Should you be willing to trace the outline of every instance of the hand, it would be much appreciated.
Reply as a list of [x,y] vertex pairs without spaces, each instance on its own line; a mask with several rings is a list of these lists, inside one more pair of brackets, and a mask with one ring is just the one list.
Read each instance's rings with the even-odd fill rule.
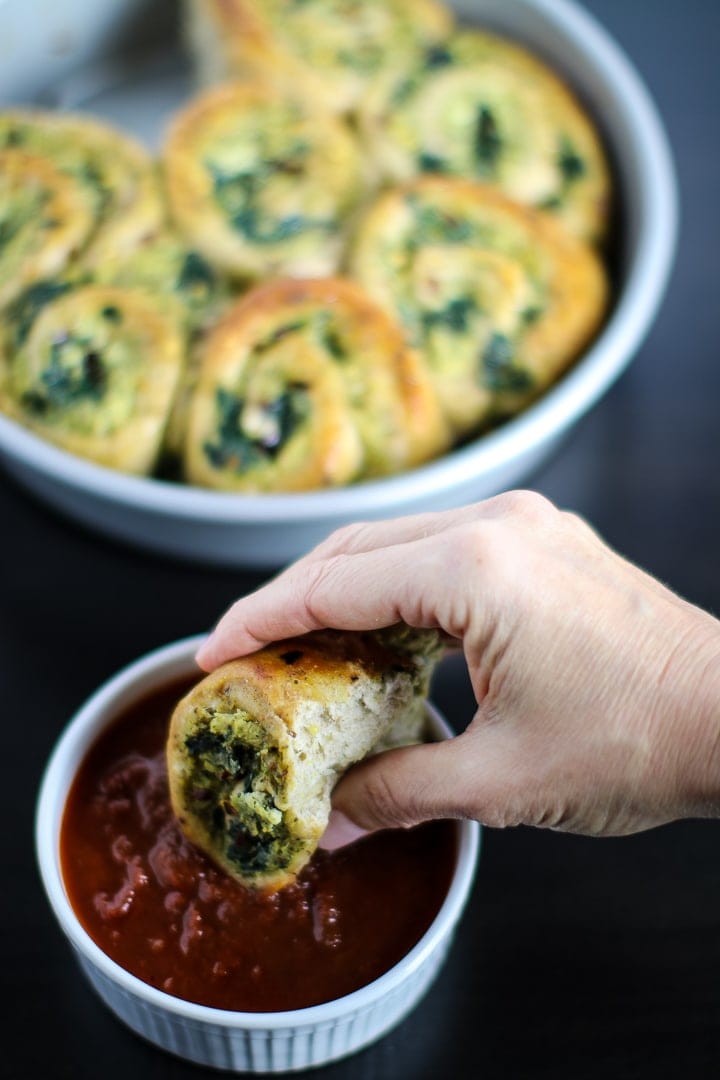
[[718,816],[720,805],[720,623],[609,549],[586,523],[531,492],[514,491],[459,510],[356,525],[340,530],[261,589],[234,604],[198,653],[198,663],[207,670],[274,640],[325,627],[362,631],[404,621],[415,627],[439,627],[463,648],[478,707],[465,732],[446,742],[390,751],[360,763],[348,772],[334,790],[334,819],[323,846],[334,847],[368,830],[411,825],[436,817],[471,817],[493,828],[524,824],[595,835],[624,835],[679,818]]

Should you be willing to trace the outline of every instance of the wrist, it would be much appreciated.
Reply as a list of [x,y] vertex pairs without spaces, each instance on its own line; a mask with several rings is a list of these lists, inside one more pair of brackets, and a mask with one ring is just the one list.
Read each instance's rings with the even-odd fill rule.
[[676,767],[675,785],[676,818],[720,818],[720,622],[693,608],[698,624],[685,636],[682,650],[678,650],[667,676],[674,684],[670,695],[671,711],[668,723],[674,751],[670,756]]

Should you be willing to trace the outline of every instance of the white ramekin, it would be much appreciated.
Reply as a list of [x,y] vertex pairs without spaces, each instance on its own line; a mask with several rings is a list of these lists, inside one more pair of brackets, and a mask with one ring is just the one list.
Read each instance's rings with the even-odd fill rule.
[[[480,849],[481,828],[475,821],[457,822],[458,852],[453,878],[444,903],[426,934],[397,965],[365,987],[334,1001],[304,1009],[275,1013],[253,1013],[226,1011],[186,1002],[149,986],[114,962],[95,944],[76,917],[63,884],[60,860],[60,831],[67,793],[81,761],[102,730],[124,709],[151,690],[197,670],[193,656],[203,637],[198,636],[165,646],[129,665],[98,689],[70,721],[54,749],[44,773],[37,802],[35,838],[39,870],[50,906],[85,975],[108,1008],[135,1032],[165,1050],[190,1061],[222,1070],[273,1073],[306,1069],[343,1058],[378,1039],[399,1023],[414,1007],[430,987],[445,958],[473,882]],[[437,737],[450,737],[451,731],[436,709],[428,704],[430,722]]]
[[[453,4],[466,18],[520,38],[565,73],[598,120],[613,159],[622,206],[622,247],[619,253],[619,284],[613,313],[591,349],[537,403],[496,430],[430,464],[397,476],[335,490],[283,495],[241,496],[123,475],[95,465],[57,449],[0,415],[0,461],[21,483],[58,510],[107,535],[170,556],[233,567],[277,567],[304,553],[334,529],[349,522],[454,507],[517,485],[555,450],[562,438],[601,397],[629,364],[655,318],[676,251],[677,197],[674,168],[663,125],[645,85],[624,52],[590,14],[571,0],[453,0]],[[17,8],[37,8],[39,0],[0,0],[0,40],[4,15]]]

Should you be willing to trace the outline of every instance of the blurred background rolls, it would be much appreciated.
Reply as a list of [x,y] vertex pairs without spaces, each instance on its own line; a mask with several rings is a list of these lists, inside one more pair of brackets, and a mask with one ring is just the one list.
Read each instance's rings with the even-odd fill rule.
[[518,202],[552,211],[574,235],[594,243],[606,236],[610,207],[610,177],[604,149],[595,125],[569,87],[538,58],[516,44],[486,32],[463,29],[442,44],[426,50],[410,71],[400,69],[388,72],[363,99],[358,115],[367,150],[389,182],[400,182],[426,172],[477,179],[495,185]]
[[174,118],[163,152],[164,174],[171,213],[177,227],[198,251],[225,272],[239,279],[254,280],[270,276],[321,276],[335,271],[342,251],[347,218],[365,196],[366,174],[358,143],[344,122],[331,116],[312,114],[306,107],[263,84],[230,83],[201,94]]
[[16,307],[17,320],[6,325],[3,342],[0,388],[3,410],[55,445],[94,462],[126,473],[147,474],[155,467],[183,363],[184,339],[175,321],[162,313],[152,299],[135,290],[67,282],[45,287],[45,292]]
[[81,185],[85,203],[93,218],[93,227],[78,257],[84,266],[91,267],[131,250],[160,227],[166,216],[155,162],[148,151],[131,137],[104,122],[84,115],[38,110],[11,110],[0,113],[0,149],[11,147],[42,157]]
[[225,316],[207,340],[197,386],[190,404],[185,466],[189,482],[232,491],[293,491],[335,486],[363,477],[386,474],[431,458],[449,443],[449,434],[423,362],[407,350],[399,329],[356,283],[337,279],[279,280],[256,288]]
[[446,36],[454,22],[450,8],[432,0],[305,0],[301,3],[289,0],[185,0],[184,14],[185,37],[201,84],[215,83],[231,76],[270,81],[317,109],[346,113],[359,103],[371,82],[384,72],[411,64],[416,52]]
[[593,338],[605,314],[608,292],[606,273],[598,257],[548,215],[520,206],[490,186],[458,179],[429,176],[382,193],[360,222],[349,254],[349,272],[403,326],[409,345],[424,357],[446,416],[457,438],[478,432],[483,426],[526,405],[551,384]]

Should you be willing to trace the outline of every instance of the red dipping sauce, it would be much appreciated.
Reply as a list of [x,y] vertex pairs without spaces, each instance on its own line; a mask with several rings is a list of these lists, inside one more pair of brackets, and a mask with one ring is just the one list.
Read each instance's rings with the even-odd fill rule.
[[447,893],[456,860],[457,834],[453,821],[432,822],[409,830],[385,830],[335,853],[318,851],[294,885],[270,895],[249,891],[221,870],[182,835],[169,802],[165,757],[169,719],[174,706],[196,680],[183,680],[148,696],[124,712],[101,735],[84,760],[68,796],[61,831],[61,862],[63,879],[76,916],[97,945],[118,964],[148,984],[188,1001],[223,1009],[258,1012],[298,1009],[341,997],[374,980],[400,960],[428,930]]

